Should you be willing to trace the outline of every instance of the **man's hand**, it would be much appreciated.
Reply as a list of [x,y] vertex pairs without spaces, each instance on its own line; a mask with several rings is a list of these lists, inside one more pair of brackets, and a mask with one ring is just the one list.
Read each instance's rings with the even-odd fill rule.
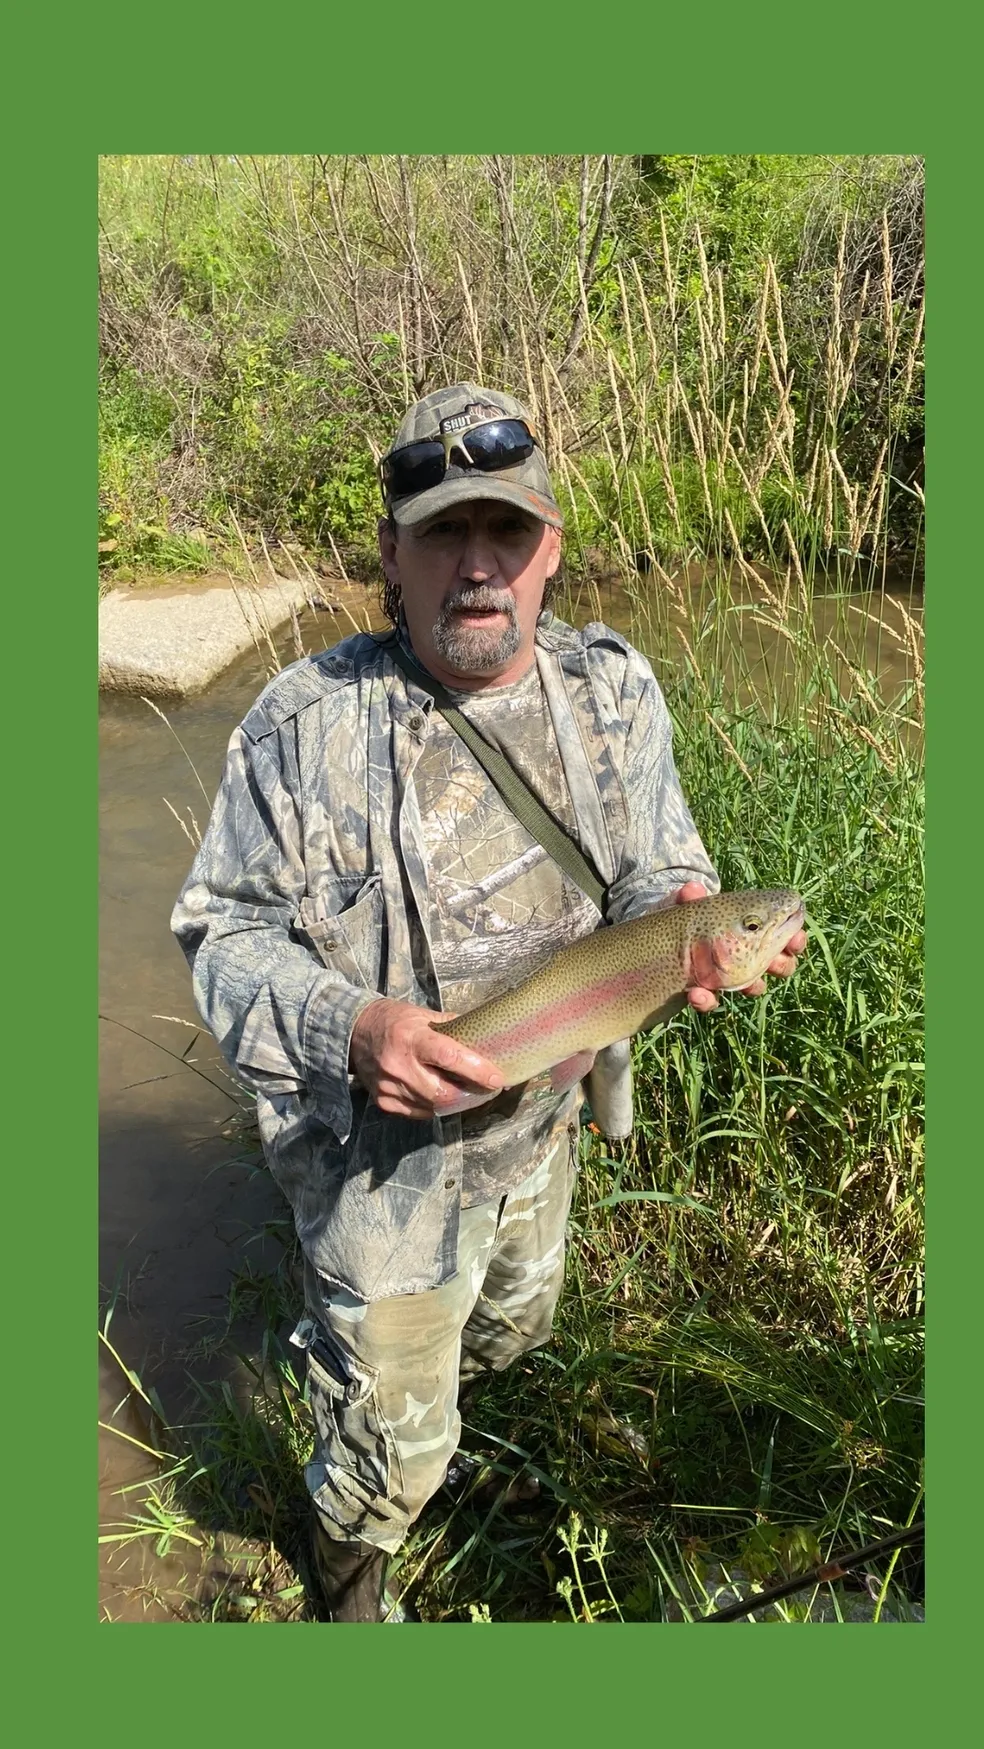
[[[797,968],[797,957],[806,948],[807,936],[805,930],[799,930],[787,943],[783,952],[769,964],[766,971],[780,977],[790,977]],[[718,1006],[718,996],[711,990],[702,986],[696,986],[688,992],[688,1002],[701,1012],[710,1012]],[[707,897],[707,890],[701,882],[692,881],[679,888],[674,896],[677,902],[687,902]],[[758,978],[740,991],[749,995],[761,995],[766,989],[765,978]]]
[[499,1091],[505,1084],[501,1071],[489,1060],[433,1029],[432,1022],[454,1016],[383,997],[368,1005],[357,1018],[351,1036],[349,1061],[352,1072],[383,1112],[418,1119],[430,1118],[462,1091]]

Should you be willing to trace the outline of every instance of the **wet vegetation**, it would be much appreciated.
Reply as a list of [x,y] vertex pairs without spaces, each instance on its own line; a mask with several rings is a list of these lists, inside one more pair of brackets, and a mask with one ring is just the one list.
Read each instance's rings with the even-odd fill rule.
[[[653,655],[673,714],[684,788],[725,885],[795,885],[806,897],[812,939],[801,973],[757,1003],[730,996],[711,1020],[689,1014],[635,1044],[639,1124],[628,1148],[612,1148],[586,1125],[565,1295],[553,1345],[487,1385],[468,1407],[462,1446],[476,1461],[431,1503],[393,1574],[424,1621],[700,1619],[736,1567],[752,1582],[803,1570],[831,1549],[864,1544],[922,1515],[922,642],[916,596],[884,587],[889,557],[920,569],[921,171],[912,159],[766,159],[343,161],[106,161],[105,406],[132,392],[157,408],[156,442],[105,451],[104,515],[133,516],[167,485],[169,539],[194,524],[218,542],[232,525],[330,552],[339,568],[362,562],[376,508],[366,442],[379,444],[408,395],[454,378],[505,382],[536,407],[568,513],[565,616],[606,618],[601,570],[621,580],[636,641]],[[187,1607],[186,1619],[312,1619],[302,1593],[308,1414],[286,1339],[299,1297],[286,1220],[282,1270],[236,1281],[228,1328],[209,1339],[234,1348],[239,1314],[259,1313],[267,1334],[241,1356],[238,1388],[205,1389],[191,1422],[157,1430],[171,1468],[114,1535],[237,1534],[252,1539],[251,1578]],[[839,1585],[785,1601],[770,1619],[849,1618],[861,1597],[870,1620],[909,1617],[922,1588],[919,1558],[911,1551],[883,1562],[861,1594]],[[314,444],[309,472],[295,471],[290,405]],[[219,366],[244,386],[226,401],[224,450],[214,403]],[[242,349],[257,346],[266,323],[261,384],[248,389]],[[161,249],[180,267],[163,321]],[[880,680],[883,647],[905,680],[888,695]],[[756,662],[751,626],[784,658]],[[261,225],[229,220],[233,190]],[[113,562],[133,562],[130,534],[120,532]],[[193,412],[196,449],[174,449]],[[263,307],[249,289],[263,259]],[[281,472],[266,465],[276,432]]]

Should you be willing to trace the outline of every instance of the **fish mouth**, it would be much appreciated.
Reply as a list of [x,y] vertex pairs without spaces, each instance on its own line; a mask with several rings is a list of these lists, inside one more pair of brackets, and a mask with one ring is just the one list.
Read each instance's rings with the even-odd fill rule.
[[795,934],[802,928],[805,920],[805,906],[801,901],[790,910],[776,930],[773,938],[779,945],[779,951],[783,950],[790,939]]

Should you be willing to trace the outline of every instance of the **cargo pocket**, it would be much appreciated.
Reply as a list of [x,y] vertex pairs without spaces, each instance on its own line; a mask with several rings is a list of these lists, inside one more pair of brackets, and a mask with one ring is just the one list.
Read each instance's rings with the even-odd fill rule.
[[322,963],[355,984],[370,990],[378,990],[384,961],[385,912],[383,902],[381,876],[377,873],[367,877],[338,877],[327,880],[317,893],[304,896],[293,922],[293,932],[311,945]]
[[357,1367],[319,1328],[307,1342],[308,1394],[318,1442],[316,1455],[322,1463],[348,1484],[355,1495],[367,1505],[389,1498],[391,1489],[402,1490],[402,1469],[394,1438],[380,1415],[376,1395],[377,1370]]

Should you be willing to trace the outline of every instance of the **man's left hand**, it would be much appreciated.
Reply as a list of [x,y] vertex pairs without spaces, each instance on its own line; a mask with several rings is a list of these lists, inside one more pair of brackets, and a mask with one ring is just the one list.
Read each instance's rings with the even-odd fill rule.
[[[790,977],[797,969],[797,957],[806,949],[807,937],[805,930],[799,930],[787,943],[783,951],[767,966],[767,972],[782,978]],[[703,986],[696,986],[688,991],[688,1003],[701,1012],[710,1012],[719,1005],[717,993]],[[677,890],[675,897],[676,902],[687,902],[707,897],[707,890],[702,883],[694,881],[687,883]],[[740,993],[758,995],[765,993],[766,984],[764,976],[743,987]]]

